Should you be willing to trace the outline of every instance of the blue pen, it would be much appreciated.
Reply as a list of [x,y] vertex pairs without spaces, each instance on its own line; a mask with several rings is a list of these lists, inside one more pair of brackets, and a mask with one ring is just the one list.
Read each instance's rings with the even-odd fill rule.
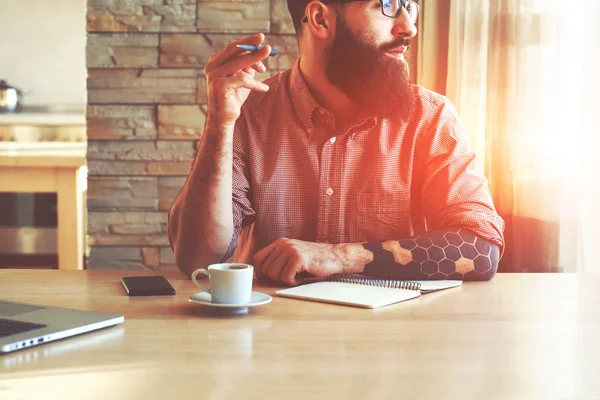
[[[240,48],[244,50],[252,52],[259,51],[264,46],[246,45],[237,45],[236,47]],[[272,48],[270,54],[268,55],[273,56],[274,56],[279,53],[278,52],[277,50]]]

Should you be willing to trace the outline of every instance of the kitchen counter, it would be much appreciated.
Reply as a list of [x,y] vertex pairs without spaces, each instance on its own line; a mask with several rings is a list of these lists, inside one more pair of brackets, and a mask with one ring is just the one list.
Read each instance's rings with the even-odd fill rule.
[[20,142],[0,141],[0,157],[69,157],[86,158],[87,142]]
[[0,142],[4,141],[27,142],[46,142],[50,141],[65,142],[86,142],[86,122],[85,107],[81,106],[29,106],[17,113],[0,113]]
[[17,114],[0,114],[0,125],[42,125],[46,126],[59,125],[63,126],[68,125],[86,125],[86,119],[84,114],[54,113],[50,114],[40,113],[19,113]]
[[59,269],[83,269],[84,240],[85,236],[84,225],[85,205],[84,194],[87,189],[86,142],[0,142],[0,192],[35,193],[42,193],[53,192],[57,193],[57,218],[58,222],[57,239]]
[[24,107],[21,112],[15,113],[0,113],[0,125],[21,125],[54,126],[58,125],[62,126],[73,125],[86,125],[86,119],[83,107],[37,106]]

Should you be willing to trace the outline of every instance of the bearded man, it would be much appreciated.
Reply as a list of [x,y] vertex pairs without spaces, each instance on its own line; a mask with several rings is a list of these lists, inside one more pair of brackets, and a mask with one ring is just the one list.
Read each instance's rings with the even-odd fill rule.
[[[168,232],[178,268],[189,275],[196,269],[231,258],[237,248],[250,256],[258,276],[293,286],[335,274],[360,274],[390,279],[444,279],[489,280],[495,275],[504,244],[504,223],[495,210],[485,177],[475,169],[475,155],[470,149],[456,110],[446,97],[411,83],[406,54],[417,32],[415,24],[419,10],[417,3],[406,0],[288,0],[288,6],[297,34],[300,55],[292,68],[261,82],[254,75],[267,69],[262,61],[271,54],[271,46],[264,44],[263,33],[237,40],[212,56],[205,67],[209,103],[205,129],[189,177],[169,213]],[[261,46],[259,51],[245,51],[237,45]]]

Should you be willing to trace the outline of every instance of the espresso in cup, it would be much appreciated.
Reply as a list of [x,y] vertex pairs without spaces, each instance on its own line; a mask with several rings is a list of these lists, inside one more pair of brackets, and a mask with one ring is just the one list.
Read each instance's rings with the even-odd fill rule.
[[[249,303],[251,298],[253,278],[253,266],[248,264],[230,263],[211,264],[207,269],[198,269],[194,271],[191,277],[192,281],[200,288],[204,291],[210,293],[212,303],[243,305]],[[199,283],[197,279],[198,275],[208,276],[209,280],[210,288]]]

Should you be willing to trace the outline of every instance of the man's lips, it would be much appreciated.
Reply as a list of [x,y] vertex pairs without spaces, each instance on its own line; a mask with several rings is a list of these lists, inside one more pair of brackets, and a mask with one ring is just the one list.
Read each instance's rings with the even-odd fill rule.
[[386,53],[389,53],[394,55],[398,55],[406,53],[408,49],[408,46],[400,46],[395,48],[387,50]]

